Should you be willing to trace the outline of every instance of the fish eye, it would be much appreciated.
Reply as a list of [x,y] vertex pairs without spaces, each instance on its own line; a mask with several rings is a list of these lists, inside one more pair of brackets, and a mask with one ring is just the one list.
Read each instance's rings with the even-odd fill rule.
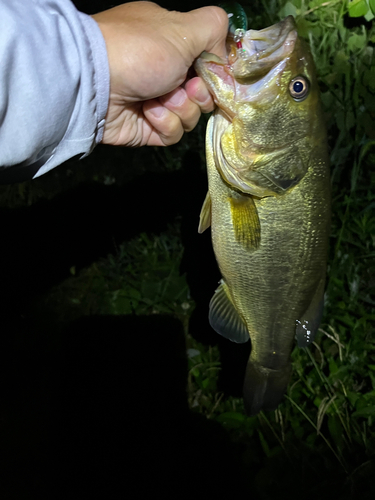
[[289,90],[290,94],[294,100],[299,101],[305,99],[308,94],[309,90],[309,83],[307,79],[301,76],[298,76],[290,81],[289,86]]

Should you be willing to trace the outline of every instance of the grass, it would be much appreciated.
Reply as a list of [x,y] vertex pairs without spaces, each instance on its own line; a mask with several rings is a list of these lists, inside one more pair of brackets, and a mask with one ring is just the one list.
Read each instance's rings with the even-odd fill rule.
[[[118,246],[116,252],[78,272],[72,267],[70,278],[54,288],[43,299],[43,304],[62,322],[92,314],[171,314],[181,319],[185,326],[188,362],[188,401],[191,409],[219,422],[237,444],[244,465],[260,498],[274,498],[282,488],[292,499],[300,495],[302,491],[327,498],[334,494],[346,499],[359,495],[367,499],[375,493],[371,481],[375,468],[375,171],[375,68],[374,57],[375,29],[367,2],[366,18],[349,16],[364,11],[364,3],[354,0],[360,11],[344,0],[322,1],[318,0],[257,1],[245,5],[251,27],[256,29],[270,25],[286,15],[294,14],[301,34],[309,41],[317,68],[327,122],[332,172],[333,213],[324,316],[317,338],[310,349],[293,349],[293,375],[285,399],[276,411],[247,418],[241,398],[226,397],[218,390],[218,375],[221,367],[218,347],[201,345],[188,334],[189,317],[194,308],[185,277],[179,274],[182,249],[179,220],[172,224],[167,232],[159,234],[142,234]],[[181,157],[191,147],[203,153],[203,122],[198,133],[190,135],[178,146],[152,152],[153,160],[167,170],[181,166]],[[30,184],[4,189],[1,196],[11,205],[29,204],[43,196],[43,179],[35,183],[35,195]],[[106,174],[95,173],[99,182],[115,179],[118,174],[107,169]]]
[[179,267],[183,250],[180,240],[179,226],[177,222],[169,226],[168,232],[157,235],[142,233],[135,238],[118,246],[116,254],[112,254],[77,273],[74,267],[70,268],[71,277],[48,292],[44,299],[43,307],[48,307],[60,324],[72,321],[82,316],[93,314],[120,315],[135,314],[173,314],[186,323],[194,305],[189,295],[189,289],[184,276],[179,275]]

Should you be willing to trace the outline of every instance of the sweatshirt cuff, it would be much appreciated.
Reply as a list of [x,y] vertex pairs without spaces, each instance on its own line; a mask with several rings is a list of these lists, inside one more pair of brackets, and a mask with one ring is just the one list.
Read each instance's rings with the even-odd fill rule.
[[[105,41],[101,31],[95,20],[90,16],[83,13],[79,12],[80,19],[91,48],[91,53],[94,70],[94,83],[96,98],[96,112],[97,128],[95,136],[95,144],[101,143],[103,137],[105,121],[105,117],[108,109],[110,83],[110,79],[108,59]],[[90,153],[88,152],[83,156],[87,156]]]

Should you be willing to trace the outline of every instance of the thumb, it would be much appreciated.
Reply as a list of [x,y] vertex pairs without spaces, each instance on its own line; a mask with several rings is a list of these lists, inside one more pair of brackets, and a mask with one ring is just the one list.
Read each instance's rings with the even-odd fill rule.
[[197,9],[186,13],[189,19],[191,27],[191,46],[193,51],[192,55],[193,59],[197,58],[203,51],[211,52],[223,58],[226,58],[226,52],[225,43],[228,31],[228,18],[227,14],[222,8],[211,6]]

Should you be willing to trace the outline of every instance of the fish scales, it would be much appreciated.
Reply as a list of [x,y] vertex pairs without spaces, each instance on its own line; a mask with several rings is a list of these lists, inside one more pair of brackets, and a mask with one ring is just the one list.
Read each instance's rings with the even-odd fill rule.
[[[290,353],[296,336],[300,346],[309,345],[317,332],[322,313],[328,238],[330,221],[330,189],[327,144],[318,91],[311,58],[297,36],[292,16],[278,24],[261,32],[247,31],[249,46],[259,39],[265,39],[263,67],[269,71],[266,89],[258,84],[259,74],[252,78],[252,64],[256,64],[262,52],[251,62],[252,52],[248,50],[247,59],[222,62],[203,54],[196,64],[197,71],[210,87],[218,107],[207,125],[206,148],[209,193],[202,208],[200,233],[210,225],[214,250],[223,279],[210,304],[210,323],[217,332],[236,342],[243,342],[251,338],[251,352],[244,383],[245,406],[249,414],[276,408],[286,389],[291,373]],[[302,100],[294,98],[305,84],[311,87]],[[223,69],[233,80],[233,94]],[[240,77],[241,84],[236,79],[236,70]],[[229,51],[233,55],[233,46]]]
[[[315,226],[328,205],[329,189],[323,197],[314,178],[320,175],[322,183],[328,180],[326,165],[322,164],[320,171],[313,165],[299,185],[299,189],[292,190],[286,195],[255,200],[261,227],[261,239],[259,252],[250,252],[237,244],[230,214],[230,207],[227,201],[233,190],[224,182],[215,165],[212,142],[212,130],[214,117],[208,126],[207,139],[207,161],[209,185],[212,203],[212,239],[216,257],[224,280],[233,294],[233,298],[248,327],[252,345],[252,357],[268,368],[277,369],[288,361],[295,332],[295,319],[300,317],[308,306],[312,295],[322,277],[321,268],[326,256],[327,245],[325,232],[311,231],[309,226]],[[318,198],[313,190],[314,185],[319,189]],[[267,337],[257,334],[264,331],[268,332]],[[290,227],[289,220],[294,220],[295,225]],[[285,325],[289,325],[290,331],[286,331]],[[241,262],[241,270],[237,267]]]

